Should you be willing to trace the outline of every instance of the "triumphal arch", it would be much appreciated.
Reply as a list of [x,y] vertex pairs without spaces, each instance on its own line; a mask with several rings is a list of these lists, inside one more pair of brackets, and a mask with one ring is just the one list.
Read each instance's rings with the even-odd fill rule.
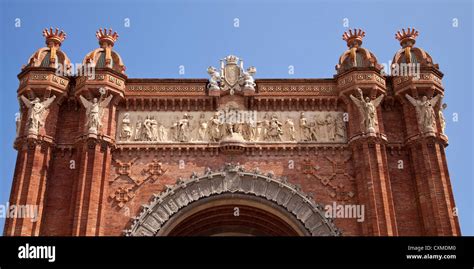
[[20,109],[14,146],[18,152],[10,200],[11,205],[38,205],[38,221],[12,217],[6,221],[4,235],[180,236],[197,235],[337,236],[372,235],[459,235],[460,231],[449,177],[445,151],[449,139],[445,134],[443,74],[427,52],[415,46],[418,31],[409,28],[395,34],[402,47],[395,53],[389,75],[377,60],[376,56],[362,45],[365,34],[360,28],[343,33],[348,49],[340,55],[333,78],[289,79],[258,79],[257,69],[237,56],[229,55],[211,64],[201,79],[148,79],[127,77],[123,59],[114,49],[118,34],[105,28],[96,32],[100,47],[85,55],[80,68],[73,68],[61,45],[66,36],[62,30],[44,29],[46,47],[36,50],[19,74],[18,98]]

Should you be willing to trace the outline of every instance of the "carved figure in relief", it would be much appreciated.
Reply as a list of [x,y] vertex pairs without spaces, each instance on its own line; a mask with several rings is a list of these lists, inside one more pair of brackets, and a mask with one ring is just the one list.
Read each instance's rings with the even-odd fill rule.
[[158,122],[158,134],[157,138],[159,138],[156,140],[161,141],[167,141],[167,130],[165,126],[159,121]]
[[336,137],[336,124],[335,120],[332,115],[328,113],[326,116],[325,122],[328,139],[331,141],[334,141]]
[[152,125],[152,121],[150,116],[146,116],[146,117],[143,123],[143,131],[142,139],[145,141],[153,141],[153,134]]
[[234,128],[232,127],[234,127],[233,123],[230,122],[226,120],[223,124],[222,126],[223,126],[223,135],[224,137],[231,136],[234,132]]
[[253,141],[260,141],[263,136],[263,125],[262,121],[257,120],[251,124],[252,140]]
[[267,135],[267,139],[269,139],[271,141],[281,141],[282,139],[283,132],[282,127],[283,124],[279,121],[276,115],[272,115],[271,120],[270,118],[269,125]]
[[243,122],[237,121],[233,124],[233,126],[234,132],[238,134],[243,138],[245,131],[245,124]]
[[270,126],[270,118],[268,114],[269,113],[265,113],[265,114],[262,121],[261,122],[261,130],[260,139],[261,141],[265,141],[268,140],[268,133]]
[[258,137],[257,126],[257,122],[255,121],[251,121],[253,122],[248,123],[249,135],[249,140],[252,141],[257,141]]
[[253,122],[250,122],[246,121],[242,123],[242,135],[245,140],[252,141],[252,126]]
[[175,116],[175,118],[172,125],[170,127],[170,139],[173,141],[178,141],[178,134],[179,122],[180,120],[178,116]]
[[244,129],[245,127],[243,123],[243,119],[240,116],[239,111],[235,108],[230,106],[225,109],[223,123],[222,122],[223,137],[236,137],[243,138]]
[[150,119],[151,132],[152,136],[152,141],[157,141],[158,139],[158,123],[156,119],[155,119],[153,115]]
[[290,118],[288,118],[285,123],[286,127],[287,127],[287,131],[288,135],[290,141],[296,141],[296,132],[293,120]]
[[246,126],[246,123],[244,122],[238,122],[235,124],[236,126],[237,133],[241,134],[244,138],[246,135],[247,130]]
[[366,97],[364,100],[363,94],[361,89],[358,88],[359,98],[354,97],[351,93],[350,97],[354,103],[358,108],[360,114],[361,120],[361,128],[362,132],[372,133],[376,131],[376,125],[378,125],[377,118],[377,113],[376,109],[382,100],[384,95],[381,95],[374,100],[371,101],[369,97]]
[[132,135],[132,130],[131,126],[130,115],[129,113],[125,113],[122,119],[122,123],[121,127],[120,138],[122,138],[122,140],[126,140],[126,141],[130,140],[130,139]]
[[205,141],[207,137],[207,134],[208,122],[205,118],[205,114],[203,113],[202,112],[199,119],[198,136],[198,140],[201,141]]
[[436,128],[435,116],[434,107],[440,99],[440,95],[437,95],[436,97],[429,99],[425,96],[422,97],[421,100],[417,100],[410,96],[411,95],[406,94],[405,96],[414,107],[415,107],[419,129],[423,132],[434,132]]
[[27,128],[27,134],[38,134],[40,127],[44,126],[44,117],[45,113],[56,97],[54,95],[42,102],[41,102],[39,98],[36,98],[32,101],[28,100],[27,98],[22,95],[20,98],[28,109]]
[[177,126],[177,141],[181,142],[185,142],[189,141],[190,125],[189,119],[193,118],[186,113],[185,113],[182,118],[182,119],[179,120]]
[[301,112],[300,115],[299,125],[301,134],[301,139],[304,141],[311,141],[311,128],[305,116],[304,112]]
[[311,131],[313,141],[318,141],[323,139],[323,133],[325,137],[327,133],[326,128],[326,119],[317,115],[316,115],[314,119],[314,123],[312,125],[312,133]]
[[135,141],[139,141],[142,140],[142,121],[140,116],[138,116],[135,125],[135,132],[134,139]]
[[83,105],[86,109],[86,113],[87,119],[86,124],[85,124],[88,130],[88,133],[93,134],[98,134],[99,131],[102,125],[102,121],[101,120],[105,109],[109,104],[112,99],[113,95],[109,95],[108,97],[104,98],[105,92],[101,91],[100,99],[94,98],[91,102],[86,99],[82,96],[79,97]]
[[346,136],[345,131],[345,124],[343,120],[343,116],[342,115],[338,117],[336,117],[335,126],[336,124],[336,137],[343,138]]
[[217,111],[209,121],[208,126],[208,132],[210,141],[214,142],[218,142],[220,140],[221,136],[221,129],[219,117],[219,113]]

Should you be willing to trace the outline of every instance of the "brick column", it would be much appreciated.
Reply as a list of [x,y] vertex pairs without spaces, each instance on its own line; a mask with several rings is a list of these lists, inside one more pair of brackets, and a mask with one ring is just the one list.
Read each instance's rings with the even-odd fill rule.
[[[430,97],[436,92],[432,89],[426,91],[421,88],[413,87],[397,93],[398,97],[403,107],[403,111],[408,135],[406,143],[414,171],[415,175],[416,194],[421,214],[420,218],[423,225],[423,231],[424,235],[437,236],[445,236],[460,235],[460,229],[457,216],[455,216],[455,205],[446,161],[445,148],[447,145],[447,137],[440,133],[439,127],[436,128],[435,132],[423,133],[418,126],[415,108],[406,99],[405,94],[407,93],[420,99],[423,95]],[[437,113],[439,108],[439,104],[434,108]],[[439,118],[437,118],[437,126],[439,125]]]
[[[107,203],[108,191],[108,183],[110,172],[110,166],[112,162],[111,151],[114,145],[115,129],[115,125],[116,103],[112,103],[103,117],[103,134],[95,135],[88,134],[81,137],[78,141],[77,148],[81,157],[75,189],[74,211],[73,224],[73,235],[81,236],[82,235],[90,236],[103,235],[104,223],[104,207]],[[83,122],[85,122],[85,109],[81,109],[83,116]]]
[[387,161],[385,141],[378,138],[369,137],[365,138],[360,138],[350,143],[354,158],[354,165],[356,173],[356,179],[359,202],[365,206],[366,218],[362,224],[363,234],[368,235],[380,235],[387,236],[398,235],[397,225],[396,220]]
[[[76,143],[76,147],[78,151],[78,156],[81,156],[78,167],[76,184],[73,191],[73,207],[74,209],[72,231],[73,235],[78,236],[93,236],[104,235],[105,223],[105,215],[107,203],[109,181],[112,159],[112,153],[115,143],[117,106],[123,98],[123,81],[120,88],[114,87],[117,85],[99,84],[102,81],[91,80],[80,86],[76,92],[76,100],[81,96],[85,96],[91,99],[95,97],[99,99],[99,95],[100,89],[105,90],[107,96],[113,95],[113,99],[105,109],[101,119],[102,125],[97,134],[91,133],[85,125],[87,121],[86,110],[81,103],[80,116],[80,128],[83,128],[82,135],[77,138]],[[104,70],[103,76],[112,76],[114,75]],[[108,78],[106,81],[113,80]]]
[[[5,220],[4,236],[39,236],[43,222],[43,212],[45,205],[45,195],[48,181],[50,177],[50,168],[53,162],[52,154],[56,146],[56,127],[58,119],[59,107],[64,98],[69,79],[56,76],[53,68],[31,68],[23,70],[18,76],[21,82],[18,91],[21,115],[20,129],[14,143],[14,147],[18,152],[12,185],[12,189],[9,202],[10,206],[17,207],[17,213],[37,214],[36,219],[24,218],[25,216],[10,216]],[[28,131],[28,110],[33,108],[27,107],[21,97],[31,100],[35,99],[43,104],[47,100],[52,100],[39,115],[43,124],[35,131]]]
[[80,153],[81,158],[80,163],[80,168],[78,172],[78,179],[75,191],[75,208],[73,222],[73,235],[103,235],[103,211],[102,207],[106,204],[106,199],[108,191],[108,179],[110,170],[111,156],[111,146],[101,140],[90,139],[82,143]]
[[[386,236],[397,236],[398,232],[395,212],[391,187],[386,150],[386,144],[387,140],[383,132],[384,130],[381,105],[377,107],[377,124],[374,132],[368,132],[362,129],[361,123],[362,119],[357,107],[349,97],[352,93],[355,97],[358,93],[355,86],[344,91],[341,96],[346,104],[349,115],[348,134],[349,140],[349,144],[352,150],[359,203],[365,206],[365,221],[361,223],[362,227],[362,231],[364,235]],[[370,86],[370,88],[365,88],[364,98],[368,96],[373,100],[378,96],[384,94],[384,90],[378,87]]]
[[[42,215],[44,204],[46,185],[51,159],[52,145],[48,143],[38,143],[38,141],[32,140],[24,144],[18,153],[17,160],[17,165],[14,174],[13,186],[10,199],[10,205],[19,206],[35,206],[38,214],[36,220],[26,218],[14,217],[7,218],[4,231],[4,236],[35,236],[39,235],[42,219]],[[29,213],[32,213],[31,208],[27,208]]]

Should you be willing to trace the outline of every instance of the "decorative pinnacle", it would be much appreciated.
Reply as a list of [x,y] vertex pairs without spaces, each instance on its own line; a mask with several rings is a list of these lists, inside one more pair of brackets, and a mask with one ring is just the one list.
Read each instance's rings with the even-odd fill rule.
[[118,34],[111,29],[107,30],[108,29],[104,27],[104,29],[100,28],[96,33],[96,36],[99,41],[100,46],[101,45],[105,43],[111,46],[115,45],[114,44],[117,40],[119,36]]
[[54,32],[52,27],[50,27],[49,31],[46,27],[43,31],[43,36],[45,37],[45,41],[46,45],[50,46],[51,42],[53,42],[55,46],[56,45],[60,46],[66,37],[66,33],[62,30],[60,32],[58,28],[56,28]]
[[415,44],[416,40],[416,38],[419,34],[419,33],[416,29],[412,28],[407,28],[407,31],[404,30],[406,29],[402,29],[402,33],[401,34],[399,30],[395,35],[395,38],[400,41],[400,45],[403,47],[409,46],[413,46]]
[[365,32],[361,29],[352,29],[354,30],[349,29],[349,31],[344,32],[344,33],[341,38],[347,42],[347,46],[351,48],[356,46],[360,46],[362,44],[362,40],[365,36]]

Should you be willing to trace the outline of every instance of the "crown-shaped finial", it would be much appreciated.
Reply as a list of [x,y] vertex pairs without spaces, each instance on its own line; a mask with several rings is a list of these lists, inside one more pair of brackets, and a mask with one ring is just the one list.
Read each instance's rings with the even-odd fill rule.
[[99,41],[100,46],[101,45],[105,43],[111,45],[112,47],[117,40],[119,36],[116,31],[114,33],[112,29],[108,29],[104,27],[104,29],[100,28],[96,33],[96,36]]
[[66,33],[62,30],[60,32],[58,28],[56,28],[54,32],[52,27],[50,27],[49,31],[46,27],[43,31],[43,35],[45,38],[45,42],[49,47],[52,41],[54,45],[59,45],[59,47],[66,37]]
[[228,55],[225,59],[228,64],[237,64],[237,63],[239,60],[239,58],[233,55]]
[[411,46],[415,44],[416,40],[416,38],[419,34],[419,33],[416,29],[412,28],[407,28],[406,32],[405,29],[402,29],[402,33],[401,34],[399,30],[395,35],[395,38],[401,42],[399,43],[403,46],[401,47]]
[[354,47],[355,45],[359,46],[362,44],[362,40],[365,36],[365,32],[363,30],[359,29],[352,29],[354,30],[349,29],[348,33],[347,31],[342,35],[342,39],[346,41],[349,48]]

